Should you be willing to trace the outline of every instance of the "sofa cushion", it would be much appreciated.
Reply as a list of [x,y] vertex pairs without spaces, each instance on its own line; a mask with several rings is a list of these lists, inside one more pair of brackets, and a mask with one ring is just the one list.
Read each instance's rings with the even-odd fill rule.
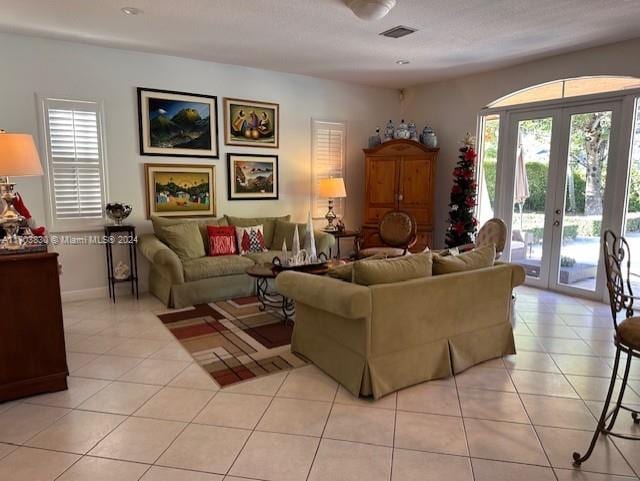
[[[291,216],[289,215],[278,217],[247,218],[224,215],[228,225],[247,227],[262,224],[266,248],[271,248],[275,229],[275,223],[278,219],[286,221],[289,221]],[[282,246],[275,246],[276,248],[280,248]]]
[[203,257],[184,261],[183,265],[185,281],[195,281],[208,278],[229,275],[245,273],[246,269],[255,264],[251,259],[241,256],[234,255],[229,256]]
[[353,272],[354,264],[358,263],[371,261],[373,260],[386,259],[387,257],[385,254],[377,253],[369,257],[352,262],[341,265],[334,266],[329,268],[327,275],[334,278],[350,282],[352,282],[353,278]]
[[458,255],[443,256],[436,254],[433,258],[433,274],[435,275],[459,272],[484,268],[493,266],[495,262],[495,244],[486,245]]
[[432,256],[430,252],[389,259],[370,260],[363,262],[354,263],[353,270],[353,282],[358,284],[367,286],[379,284],[395,283],[418,278],[429,277],[432,273]]
[[187,260],[202,257],[206,255],[204,244],[197,224],[192,223],[183,223],[179,224],[163,226],[160,230],[170,248],[176,253],[181,260]]
[[274,257],[278,256],[278,257],[282,258],[282,251],[269,250],[265,252],[252,252],[244,254],[243,257],[250,259],[257,264],[268,264],[272,263]]
[[290,251],[293,244],[294,231],[296,226],[298,227],[299,239],[301,248],[304,248],[304,240],[306,233],[306,224],[299,224],[283,220],[277,219],[275,223],[274,235],[271,247],[274,249],[282,250],[283,242],[286,240],[287,250]]
[[197,225],[200,230],[205,248],[208,254],[208,242],[207,225],[217,225],[224,226],[228,225],[225,217],[218,218],[206,217],[192,219],[165,217],[151,216],[151,220],[156,237],[166,244],[168,244],[166,239],[162,231],[162,228],[167,226],[186,223],[193,223]]

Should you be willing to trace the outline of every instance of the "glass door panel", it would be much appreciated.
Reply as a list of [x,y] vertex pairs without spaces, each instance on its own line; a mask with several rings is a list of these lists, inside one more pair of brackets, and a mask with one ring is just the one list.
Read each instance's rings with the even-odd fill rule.
[[604,212],[604,199],[608,164],[612,118],[612,110],[571,114],[569,118],[569,139],[565,181],[564,186],[564,216],[555,220],[557,226],[562,225],[559,258],[554,260],[557,264],[558,284],[595,292],[601,247],[600,243]]
[[640,294],[640,98],[635,101],[635,109],[634,122],[632,133],[631,153],[628,176],[626,213],[624,227],[624,235],[628,242],[632,253],[635,253],[631,257],[631,283],[634,294]]
[[529,278],[540,279],[543,271],[543,248],[547,203],[547,193],[549,189],[549,174],[553,121],[553,117],[521,120],[517,122],[517,135],[515,169],[512,205],[513,206],[511,231],[510,256],[511,261],[523,266]]

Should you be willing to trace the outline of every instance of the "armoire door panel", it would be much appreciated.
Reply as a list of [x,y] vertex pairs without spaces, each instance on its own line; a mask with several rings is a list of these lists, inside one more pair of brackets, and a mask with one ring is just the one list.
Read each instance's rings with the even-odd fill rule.
[[433,195],[431,187],[432,165],[432,161],[425,159],[416,159],[404,158],[401,164],[400,187],[400,208],[419,207],[424,207],[428,206],[432,203]]
[[372,207],[380,207],[395,208],[397,201],[397,158],[373,158],[369,160],[367,171],[367,183],[366,188],[368,205]]

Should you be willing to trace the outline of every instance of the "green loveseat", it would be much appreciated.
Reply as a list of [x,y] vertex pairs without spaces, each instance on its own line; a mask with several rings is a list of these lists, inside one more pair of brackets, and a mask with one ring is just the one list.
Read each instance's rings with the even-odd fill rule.
[[[227,216],[219,218],[179,219],[152,217],[154,233],[140,236],[138,246],[141,252],[150,262],[149,283],[149,291],[170,307],[179,308],[231,298],[255,294],[255,281],[246,274],[246,268],[258,263],[270,262],[276,256],[281,255],[282,244],[285,239],[290,249],[295,224],[290,222],[290,215],[280,217],[246,218]],[[215,257],[208,256],[207,225],[220,225],[248,226],[262,224],[267,252]],[[165,228],[185,223],[195,223],[199,227],[202,242],[205,255],[193,258],[182,258],[169,247]],[[323,252],[327,254],[336,241],[332,235],[316,230],[314,234],[318,253]],[[302,243],[305,224],[298,224]],[[193,242],[193,238],[185,239],[185,243]]]
[[491,267],[454,273],[437,275],[399,282],[367,286],[336,279],[295,272],[281,273],[276,280],[278,291],[296,301],[296,315],[291,350],[303,355],[355,395],[373,395],[376,399],[394,391],[428,380],[447,377],[487,360],[515,353],[514,341],[510,317],[512,288],[524,282],[525,275],[522,267],[512,264],[497,264]]

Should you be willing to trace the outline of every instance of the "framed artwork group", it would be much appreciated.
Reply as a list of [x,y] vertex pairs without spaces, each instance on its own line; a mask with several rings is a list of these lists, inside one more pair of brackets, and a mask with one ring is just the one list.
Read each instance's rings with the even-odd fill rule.
[[[137,88],[140,155],[213,159],[219,159],[218,105],[216,96],[146,88]],[[154,215],[173,217],[198,216],[216,216],[215,165],[144,163],[147,204],[147,217]],[[231,146],[273,148],[279,148],[279,105],[275,103],[231,98],[223,98],[224,144]],[[279,172],[278,155],[227,153],[227,184],[229,200],[266,200],[279,198]]]

